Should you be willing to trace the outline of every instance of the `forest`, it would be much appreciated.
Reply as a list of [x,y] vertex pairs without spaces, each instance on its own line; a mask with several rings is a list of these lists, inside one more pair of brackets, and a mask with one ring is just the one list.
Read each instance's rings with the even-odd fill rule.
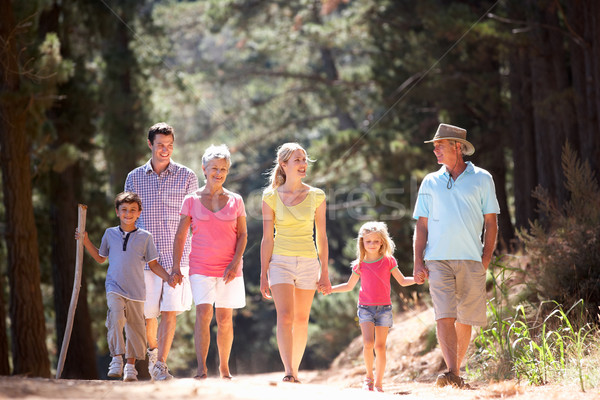
[[[63,338],[74,276],[78,203],[88,205],[87,232],[98,244],[106,227],[117,225],[112,200],[122,189],[128,172],[150,159],[146,139],[149,126],[162,120],[176,128],[174,160],[193,169],[201,177],[201,156],[207,145],[226,143],[232,151],[233,166],[225,186],[242,195],[247,206],[249,239],[243,262],[248,305],[235,315],[235,338],[231,360],[233,372],[256,373],[280,369],[275,336],[274,303],[263,300],[259,291],[261,223],[261,197],[278,145],[294,140],[304,146],[313,160],[306,181],[326,192],[331,282],[346,281],[354,255],[356,231],[365,220],[385,220],[396,243],[396,257],[403,273],[412,275],[413,208],[419,184],[426,174],[438,169],[429,141],[441,121],[465,128],[477,151],[469,160],[492,173],[501,210],[496,265],[510,257],[527,256],[531,301],[553,300],[568,307],[582,298],[592,321],[600,304],[600,192],[597,180],[600,164],[600,2],[593,0],[196,0],[0,0],[0,155],[2,187],[0,213],[0,375],[52,376]],[[107,265],[97,265],[86,255],[83,280],[63,377],[92,380],[103,376],[109,356],[106,342],[104,281]],[[316,298],[311,314],[310,338],[303,368],[325,368],[358,332],[354,318],[357,293]],[[194,311],[180,315],[169,367],[184,374],[196,363],[193,341]],[[427,301],[426,289],[394,287],[397,313],[410,302]]]

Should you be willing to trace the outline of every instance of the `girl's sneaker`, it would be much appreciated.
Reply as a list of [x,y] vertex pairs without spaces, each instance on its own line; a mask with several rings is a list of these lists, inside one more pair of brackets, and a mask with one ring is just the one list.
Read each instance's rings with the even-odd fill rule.
[[124,380],[125,382],[138,381],[137,377],[138,373],[134,365],[135,364],[131,364],[127,363],[125,366],[124,371]]
[[122,376],[123,370],[123,358],[120,356],[115,356],[117,357],[112,357],[112,360],[109,365],[109,368],[107,376],[111,378],[119,378]]
[[374,382],[372,378],[370,378],[366,377],[363,382],[362,390],[373,391],[374,389]]

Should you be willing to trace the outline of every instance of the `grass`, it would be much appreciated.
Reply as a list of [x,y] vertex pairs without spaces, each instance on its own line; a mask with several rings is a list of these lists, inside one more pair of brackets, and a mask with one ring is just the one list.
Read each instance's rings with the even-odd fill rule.
[[494,380],[514,379],[534,385],[540,385],[548,383],[577,383],[581,391],[600,386],[600,339],[597,325],[585,321],[583,299],[577,302],[567,310],[560,304],[554,301],[543,301],[536,305],[522,300],[517,304],[511,305],[510,287],[517,269],[504,267],[496,262],[491,273],[494,297],[488,302],[488,326],[480,331],[474,342],[476,350],[469,363],[468,373],[475,379]]

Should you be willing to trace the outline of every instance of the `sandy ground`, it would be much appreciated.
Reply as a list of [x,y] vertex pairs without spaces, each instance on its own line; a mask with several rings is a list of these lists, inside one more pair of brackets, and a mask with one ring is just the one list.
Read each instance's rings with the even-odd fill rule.
[[474,400],[510,398],[517,400],[588,400],[600,398],[600,391],[582,393],[573,388],[552,386],[534,387],[521,387],[511,382],[488,385],[475,385],[470,391],[452,388],[435,388],[431,383],[413,382],[398,384],[384,385],[385,393],[368,392],[346,385],[305,383],[297,384],[279,382],[281,374],[269,374],[265,375],[238,376],[232,382],[214,378],[200,381],[189,378],[172,380],[164,382],[145,382],[127,383],[116,381],[86,381],[9,377],[0,378],[0,398],[47,399],[136,399],[143,398],[147,400],[173,398],[184,400],[189,399],[249,400],[280,399],[298,400],[331,399],[369,399],[400,398],[408,400],[459,399]]
[[328,371],[301,371],[300,376],[303,384],[281,383],[283,373],[236,376],[232,381],[211,378],[200,381],[189,378],[181,379],[177,378],[166,382],[139,382],[64,380],[14,377],[0,377],[0,399],[18,398],[27,399],[136,399],[143,398],[147,400],[174,398],[178,399],[261,400],[267,399],[290,400],[396,398],[411,400],[455,399],[476,400],[494,399],[537,400],[583,400],[600,399],[600,389],[595,389],[582,393],[575,383],[571,386],[547,385],[538,387],[522,386],[510,381],[498,383],[469,382],[471,389],[437,388],[433,385],[435,377],[444,366],[439,349],[423,353],[427,335],[431,333],[433,321],[432,311],[428,309],[405,313],[397,319],[388,337],[387,365],[384,386],[385,393],[366,392],[360,389],[364,373],[362,357],[362,344],[359,338],[352,342],[345,351],[336,358]]

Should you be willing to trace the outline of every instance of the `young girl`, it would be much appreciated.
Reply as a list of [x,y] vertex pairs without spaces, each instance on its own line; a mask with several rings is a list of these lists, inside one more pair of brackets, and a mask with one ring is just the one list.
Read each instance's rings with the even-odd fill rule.
[[[366,369],[366,375],[363,385],[364,390],[383,392],[382,383],[386,361],[386,341],[389,329],[393,322],[390,292],[391,287],[390,280],[390,274],[403,286],[415,285],[414,277],[405,277],[399,270],[393,254],[395,246],[389,235],[386,224],[382,222],[367,222],[360,228],[357,240],[357,258],[352,264],[352,274],[346,283],[333,286],[331,292],[344,292],[352,290],[360,278],[361,282],[357,313],[362,333],[363,343],[363,353]],[[373,350],[376,356],[376,371],[375,378],[373,373],[374,355]]]

